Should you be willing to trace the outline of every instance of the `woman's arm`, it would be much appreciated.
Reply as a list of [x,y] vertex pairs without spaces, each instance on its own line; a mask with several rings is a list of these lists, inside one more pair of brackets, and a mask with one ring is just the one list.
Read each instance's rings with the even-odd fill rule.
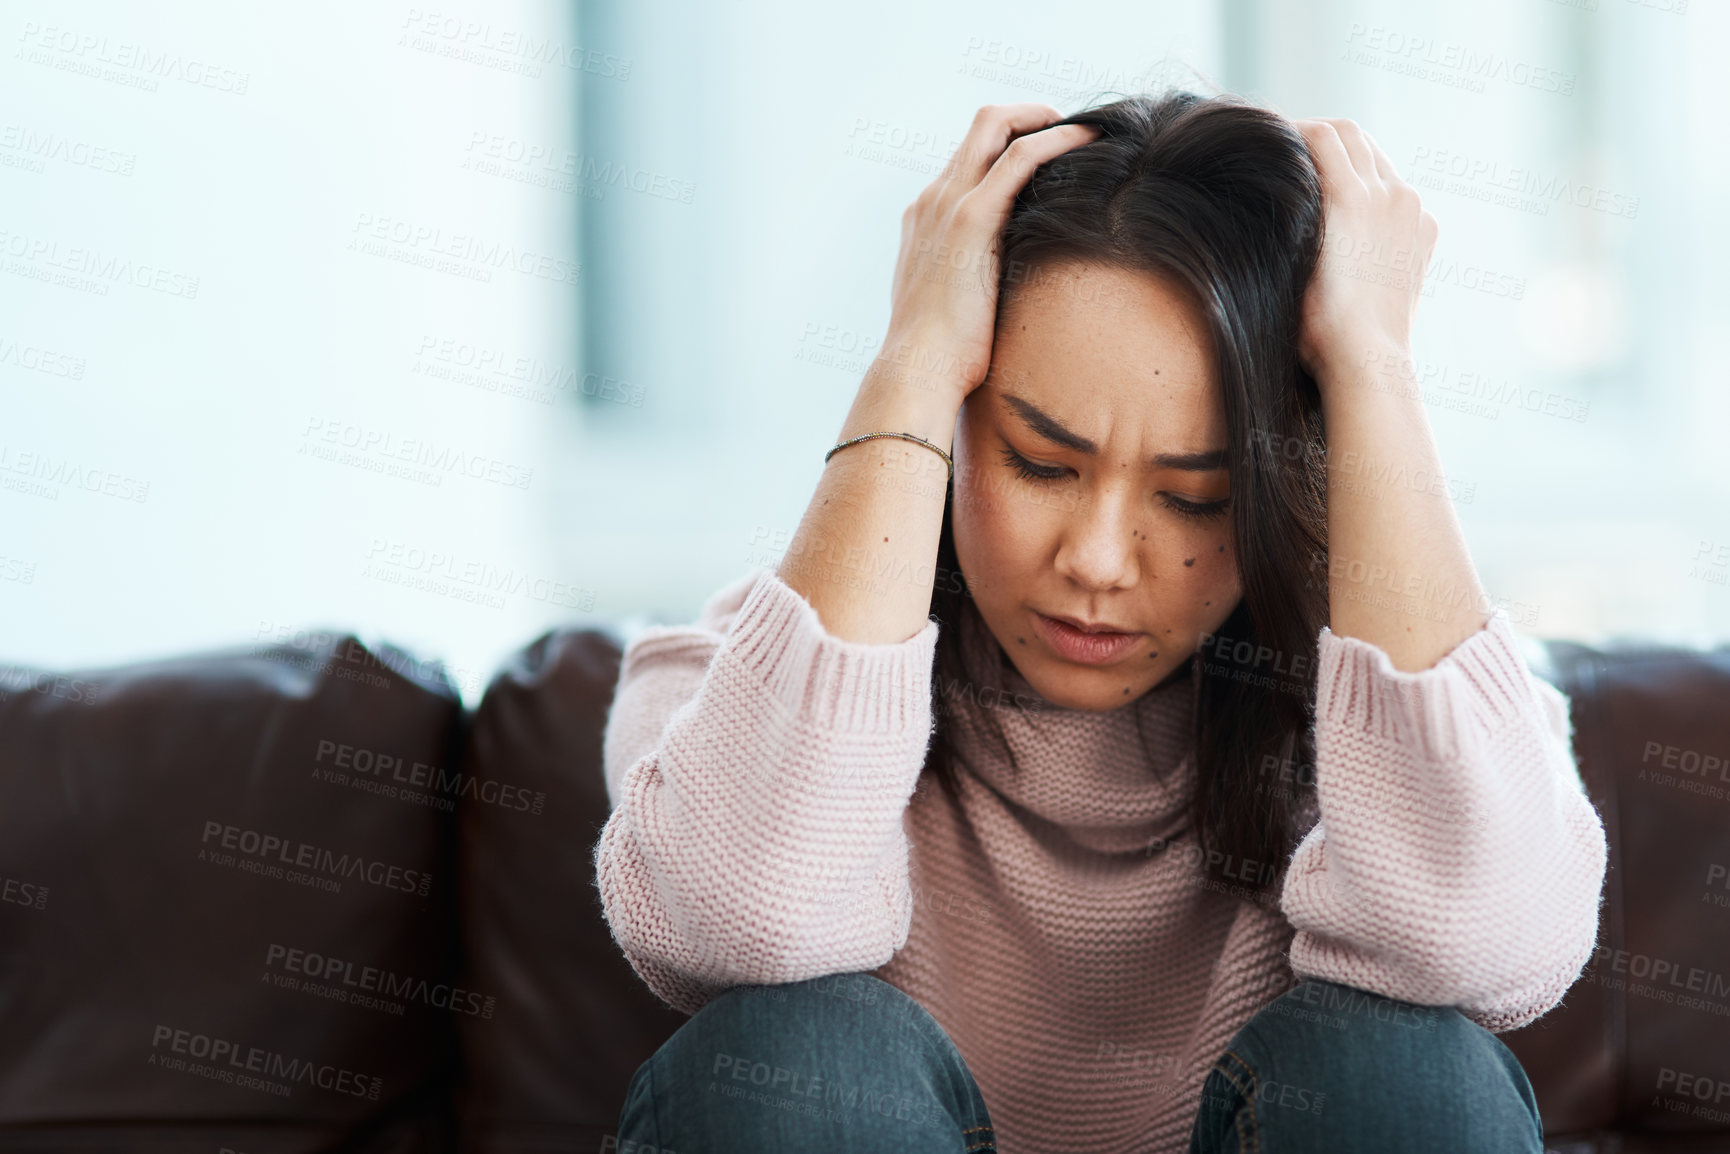
[[882,965],[906,939],[911,913],[903,813],[922,768],[931,726],[930,691],[935,622],[898,646],[841,641],[824,630],[811,607],[766,568],[712,596],[697,625],[649,630],[627,651],[603,743],[612,812],[594,849],[597,885],[611,933],[638,974],[664,1001],[690,1014],[728,985],[777,983]]
[[1581,784],[1573,758],[1566,697],[1528,672],[1505,616],[1497,616],[1427,670],[1398,672],[1378,646],[1324,630],[1320,639],[1314,780],[1321,818],[1291,858],[1280,908],[1297,932],[1290,952],[1292,970],[1421,1004],[1452,1005],[1493,1032],[1517,1028],[1551,1009],[1576,980],[1594,945],[1608,850],[1602,824]]
[[[955,423],[963,400],[987,375],[993,343],[998,282],[997,240],[1015,197],[1038,165],[1098,136],[1091,126],[1067,125],[1044,129],[1061,115],[1044,104],[981,107],[954,158],[906,211],[894,281],[892,316],[883,349],[866,375],[837,441],[882,431],[912,433],[951,453]],[[948,469],[932,450],[899,438],[877,438],[842,449],[830,460],[777,572],[810,603],[828,629],[843,640],[898,644],[921,630],[929,616]]]
[[1410,327],[1437,226],[1379,148],[1351,121],[1300,121],[1323,180],[1326,234],[1325,256],[1306,296],[1300,351],[1321,389],[1329,455],[1330,626],[1320,638],[1315,730],[1318,823],[1292,857],[1280,908],[1298,931],[1290,953],[1293,970],[1419,1003],[1455,1005],[1480,1024],[1498,1032],[1525,1024],[1556,1004],[1581,971],[1594,942],[1607,850],[1602,824],[1578,780],[1565,697],[1528,673],[1505,617],[1491,618],[1464,543],[1421,401],[1403,383],[1410,370]]
[[1407,385],[1412,369],[1410,334],[1422,281],[1437,235],[1437,223],[1372,139],[1350,120],[1298,121],[1322,177],[1325,212],[1323,257],[1306,296],[1300,353],[1320,387],[1329,458],[1328,494],[1330,617],[1333,632],[1371,643],[1384,651],[1398,671],[1425,670],[1486,624],[1488,600],[1472,565],[1418,390]]

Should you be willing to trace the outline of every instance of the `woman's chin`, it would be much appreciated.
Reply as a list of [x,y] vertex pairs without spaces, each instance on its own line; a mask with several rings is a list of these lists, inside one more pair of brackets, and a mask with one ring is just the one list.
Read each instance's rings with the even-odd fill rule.
[[1017,666],[1023,680],[1046,702],[1055,707],[1088,712],[1106,712],[1118,708],[1139,696],[1146,689],[1128,685],[1130,692],[1125,695],[1126,680],[1108,668],[1080,666],[1050,658],[1029,672]]

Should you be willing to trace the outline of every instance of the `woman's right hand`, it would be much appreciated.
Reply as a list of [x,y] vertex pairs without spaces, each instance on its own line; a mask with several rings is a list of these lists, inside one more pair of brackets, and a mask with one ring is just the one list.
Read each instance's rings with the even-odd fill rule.
[[903,215],[901,246],[895,270],[889,331],[877,360],[911,385],[948,394],[957,404],[984,380],[989,370],[996,317],[1000,235],[1014,200],[1039,165],[1098,136],[1097,128],[1078,125],[1047,126],[1063,117],[1053,107],[1036,103],[982,106],[966,136],[939,176],[919,194]]

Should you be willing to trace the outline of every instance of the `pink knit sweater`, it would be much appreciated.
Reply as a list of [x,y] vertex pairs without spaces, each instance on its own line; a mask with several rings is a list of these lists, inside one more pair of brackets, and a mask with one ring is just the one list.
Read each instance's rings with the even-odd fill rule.
[[[1400,673],[1377,646],[1322,630],[1319,642],[1315,783],[1319,817],[1262,901],[1204,871],[1184,811],[1193,787],[1194,677],[1178,676],[1118,709],[1098,714],[1051,705],[1021,677],[970,606],[961,634],[967,683],[942,686],[961,766],[959,805],[922,772],[931,735],[936,621],[899,645],[851,643],[826,632],[812,607],[769,569],[756,570],[711,596],[694,626],[649,628],[628,647],[605,737],[604,766],[613,810],[594,852],[605,917],[636,972],[667,1003],[689,1014],[723,988],[869,970],[916,998],[950,1034],[981,1087],[1005,1154],[1063,1150],[1184,1151],[1207,1069],[1254,1012],[1302,977],[1326,978],[1411,1002],[1453,1006],[1494,1032],[1526,1024],[1557,1004],[1592,951],[1607,853],[1601,822],[1577,779],[1565,696],[1529,673],[1500,615],[1427,671]],[[986,740],[975,723],[986,709],[1003,725],[1007,748]],[[1287,788],[1292,767],[1271,766],[1266,787]],[[1253,877],[1270,864],[1231,863],[1237,877]]]

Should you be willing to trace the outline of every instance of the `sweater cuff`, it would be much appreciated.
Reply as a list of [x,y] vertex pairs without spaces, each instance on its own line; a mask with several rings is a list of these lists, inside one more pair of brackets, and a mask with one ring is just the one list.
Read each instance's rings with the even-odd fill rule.
[[771,696],[790,712],[844,733],[893,734],[931,725],[931,685],[938,624],[931,618],[915,636],[896,644],[853,643],[834,636],[822,624],[813,606],[768,568],[762,570],[739,611],[725,648],[767,688]]
[[1317,720],[1374,735],[1420,749],[1433,758],[1458,757],[1467,728],[1484,737],[1538,709],[1529,674],[1505,613],[1497,611],[1480,630],[1464,640],[1429,669],[1415,672],[1396,671],[1384,649],[1361,639],[1338,635],[1325,626],[1318,639]]

